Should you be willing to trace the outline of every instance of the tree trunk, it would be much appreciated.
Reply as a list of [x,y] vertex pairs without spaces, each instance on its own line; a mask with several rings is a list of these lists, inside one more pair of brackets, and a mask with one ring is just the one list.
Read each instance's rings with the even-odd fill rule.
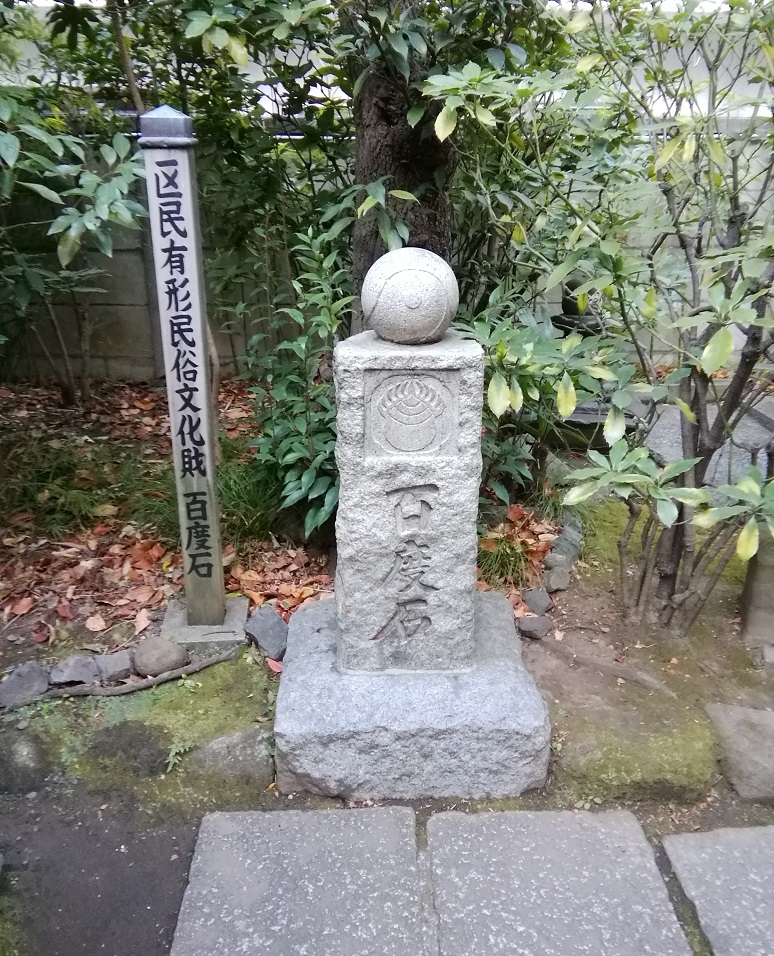
[[[447,184],[452,172],[452,147],[449,141],[440,142],[433,131],[433,117],[427,117],[413,129],[405,119],[409,107],[405,88],[387,75],[374,72],[367,79],[357,97],[354,108],[355,130],[355,175],[357,183],[366,184],[384,178],[387,191],[398,188],[417,195],[419,203],[411,203],[388,197],[388,210],[397,213],[407,224],[410,234],[407,245],[429,249],[448,261],[451,253],[451,223]],[[355,295],[359,297],[364,277],[372,263],[387,250],[379,233],[376,212],[372,210],[356,221],[353,236],[353,275]]]

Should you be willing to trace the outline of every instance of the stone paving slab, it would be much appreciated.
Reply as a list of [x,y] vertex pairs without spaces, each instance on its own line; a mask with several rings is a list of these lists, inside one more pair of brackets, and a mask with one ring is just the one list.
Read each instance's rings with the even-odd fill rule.
[[397,807],[380,809],[217,813],[204,817],[170,956],[424,956],[420,885],[415,842],[415,818],[411,808]]
[[618,811],[598,814],[563,812],[508,812],[493,814],[442,813],[429,819],[428,833],[442,956],[692,956],[678,923],[649,845],[633,814]]
[[664,846],[681,885],[696,907],[701,926],[710,942],[715,956],[774,956],[774,826],[764,827],[723,829],[709,832],[668,836],[664,840]]
[[763,801],[774,801],[774,712],[732,705],[715,703],[707,705],[707,712],[720,739],[722,750],[722,767],[729,781],[741,798],[748,800]]

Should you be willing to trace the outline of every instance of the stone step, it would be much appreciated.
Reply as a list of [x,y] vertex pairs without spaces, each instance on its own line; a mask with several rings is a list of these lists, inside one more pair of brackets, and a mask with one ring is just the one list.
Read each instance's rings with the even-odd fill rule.
[[421,956],[424,952],[414,814],[410,808],[397,807],[380,809],[214,813],[203,819],[170,956],[407,956]]
[[709,832],[674,835],[664,838],[664,847],[683,889],[695,905],[701,926],[711,945],[715,956],[774,956],[774,826],[722,829]]
[[633,814],[614,811],[597,814],[563,812],[443,813],[431,818],[427,827],[441,956],[608,956],[692,956],[676,918],[649,845]]
[[691,956],[649,846],[635,818],[630,813],[514,812],[469,814],[451,812],[438,814],[429,821],[427,849],[417,853],[414,811],[403,806],[379,809],[218,813],[204,818],[170,956],[504,956]]

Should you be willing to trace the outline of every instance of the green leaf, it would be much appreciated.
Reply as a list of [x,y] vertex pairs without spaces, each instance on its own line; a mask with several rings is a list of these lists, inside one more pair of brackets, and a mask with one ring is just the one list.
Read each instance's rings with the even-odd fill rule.
[[116,151],[110,146],[104,143],[100,148],[100,152],[107,165],[111,167],[117,162],[118,158]]
[[665,466],[659,477],[660,483],[664,483],[684,473],[701,460],[698,458],[682,459],[670,463]]
[[62,267],[65,268],[70,264],[77,254],[81,245],[80,233],[71,226],[66,232],[62,234],[57,247],[57,254]]
[[677,519],[678,515],[678,508],[673,501],[666,499],[658,499],[656,502],[656,508],[659,519],[667,528],[671,527]]
[[506,488],[501,482],[495,480],[491,480],[489,486],[491,489],[502,502],[506,504],[510,504],[510,497]]
[[233,61],[240,66],[246,66],[249,61],[249,56],[247,48],[244,42],[239,37],[229,36],[227,43],[227,49]]
[[524,399],[523,392],[519,383],[514,377],[511,381],[510,392],[510,405],[514,412],[518,413],[522,408]]
[[200,36],[206,32],[215,22],[213,17],[202,12],[201,10],[192,15],[185,30],[185,38],[194,38]]
[[412,193],[405,190],[396,189],[389,191],[389,195],[402,200],[414,202],[418,202],[419,201],[416,196]]
[[668,489],[671,496],[676,500],[694,507],[698,505],[708,503],[710,499],[709,495],[705,490],[696,488],[677,488],[675,489]]
[[47,187],[41,184],[31,183],[21,183],[19,184],[35,192],[44,198],[52,202],[53,202],[63,206],[64,202],[59,194]]
[[422,104],[417,104],[410,109],[407,114],[407,121],[410,127],[414,128],[421,120],[425,112],[425,106]]
[[696,424],[696,416],[686,402],[676,396],[673,399],[674,404],[678,407],[686,419],[693,424]]
[[729,328],[723,327],[713,335],[703,350],[700,360],[700,364],[706,375],[710,376],[725,364],[734,351],[734,343],[733,336]]
[[18,157],[20,150],[20,143],[17,137],[8,132],[4,132],[0,134],[0,157],[9,167],[13,167]]
[[439,140],[443,141],[449,137],[455,129],[457,124],[457,110],[446,105],[439,114],[435,122],[435,131]]
[[487,52],[487,59],[493,68],[498,71],[502,71],[505,65],[505,53],[502,49],[496,48],[490,48]]
[[557,408],[561,417],[565,419],[569,417],[573,412],[577,404],[577,400],[575,388],[569,374],[565,372],[557,390]]
[[759,530],[757,518],[751,516],[748,520],[742,530],[737,541],[736,549],[736,553],[741,560],[746,561],[750,559],[757,553],[759,546]]
[[596,481],[581,484],[571,489],[563,499],[563,506],[569,507],[579,503],[589,498],[599,489]]
[[655,170],[657,171],[664,167],[670,160],[680,145],[681,138],[678,136],[666,142],[659,152],[655,162]]
[[657,22],[652,25],[652,31],[656,40],[662,43],[667,43],[670,38],[670,28],[668,24],[663,22]]
[[589,53],[582,57],[576,64],[576,68],[577,72],[584,74],[589,72],[598,64],[603,61],[602,55],[598,53]]
[[496,372],[492,377],[489,384],[487,392],[487,398],[489,407],[496,417],[500,418],[510,405],[510,392],[507,381],[500,372]]
[[475,109],[475,115],[478,121],[483,125],[490,127],[496,125],[496,119],[492,112],[487,108],[479,104],[476,104]]
[[615,406],[611,406],[604,425],[603,433],[608,445],[612,446],[623,437],[625,430],[625,417],[623,411]]
[[364,201],[358,208],[357,213],[357,217],[360,218],[368,212],[372,208],[377,204],[377,200],[372,196],[369,195]]

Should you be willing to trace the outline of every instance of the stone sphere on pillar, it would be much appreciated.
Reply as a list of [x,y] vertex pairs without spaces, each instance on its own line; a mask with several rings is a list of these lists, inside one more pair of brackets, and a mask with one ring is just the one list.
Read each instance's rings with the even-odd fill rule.
[[439,256],[427,250],[413,247],[405,247],[387,253],[378,259],[368,271],[361,292],[361,304],[366,324],[381,338],[395,343],[416,345],[436,342],[441,339],[453,320],[459,304],[459,290],[457,280],[450,266]]

